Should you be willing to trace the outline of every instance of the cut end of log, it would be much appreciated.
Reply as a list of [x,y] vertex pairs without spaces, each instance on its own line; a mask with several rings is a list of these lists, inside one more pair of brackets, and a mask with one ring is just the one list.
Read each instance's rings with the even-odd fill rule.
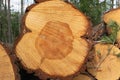
[[[109,24],[110,21],[113,21],[117,23],[117,25],[119,25],[120,27],[120,8],[115,9],[108,11],[110,12],[105,13],[105,15],[103,17],[104,22],[107,24]],[[120,29],[117,33],[117,37],[116,41],[119,47],[120,47]],[[108,32],[111,32],[110,28],[109,30],[108,28]]]
[[120,49],[120,29],[117,33],[117,40],[118,46]]
[[92,80],[89,76],[82,74],[79,75],[72,79],[75,80]]
[[16,80],[16,77],[14,69],[13,64],[11,61],[9,56],[5,48],[0,44],[0,80]]
[[[73,75],[80,70],[85,60],[89,50],[89,46],[88,42],[84,39],[81,37],[85,35],[87,31],[90,27],[90,23],[86,16],[81,12],[74,8],[72,5],[59,0],[50,0],[52,1],[47,1],[39,3],[32,7],[31,8],[27,14],[25,18],[25,21],[23,26],[27,26],[23,29],[26,31],[28,31],[24,29],[28,29],[31,31],[29,32],[25,32],[16,45],[16,52],[17,56],[21,61],[25,68],[34,71],[36,71],[36,73],[44,73],[43,75],[48,75],[51,77],[67,77]],[[42,75],[37,74],[39,77]]]
[[70,52],[71,54],[72,49],[73,49],[72,45],[73,39],[72,31],[70,29],[69,25],[66,23],[65,23],[58,21],[49,21],[51,22],[47,22],[45,26],[41,31],[37,39],[36,40],[35,44],[36,46],[37,51],[42,54],[39,54],[45,58],[52,59],[60,59],[65,58]]
[[116,46],[108,44],[96,44],[94,48],[95,49],[94,58],[92,61],[87,62],[87,68],[90,73],[94,76],[95,76],[97,80],[118,80],[120,76],[119,74],[120,74],[119,68],[120,66],[120,58],[116,55],[119,55],[120,53],[119,47],[118,49]]
[[119,26],[120,24],[120,8],[118,8],[116,9],[110,10],[109,12],[105,13],[105,16],[104,14],[103,18],[106,23],[109,23],[111,20],[117,22]]

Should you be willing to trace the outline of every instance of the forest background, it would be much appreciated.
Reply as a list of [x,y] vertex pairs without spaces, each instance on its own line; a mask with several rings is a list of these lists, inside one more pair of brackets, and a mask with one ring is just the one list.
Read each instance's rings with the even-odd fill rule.
[[[27,6],[28,6],[34,3],[34,0],[0,0],[0,41],[1,41],[10,46],[12,46],[13,43],[18,36],[21,32],[21,21]],[[94,26],[98,24],[102,21],[101,18],[102,16],[105,12],[110,10],[111,9],[116,8],[120,6],[120,0],[67,0],[70,2],[75,5],[78,9],[87,15],[93,24],[92,26]]]

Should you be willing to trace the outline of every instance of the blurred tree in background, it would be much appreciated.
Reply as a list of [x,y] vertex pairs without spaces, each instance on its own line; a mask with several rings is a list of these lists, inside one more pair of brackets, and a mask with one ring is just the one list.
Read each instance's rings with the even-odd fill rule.
[[[13,0],[0,0],[0,39],[1,41],[10,45],[13,43],[16,38],[20,33],[20,23],[25,10],[25,7],[29,5],[25,5],[31,1],[34,1],[32,0],[18,0],[19,2],[18,1],[19,5],[18,6],[20,7],[18,11],[17,11],[11,8],[15,5],[12,5],[11,2]],[[73,4],[80,10],[88,16],[89,16],[93,24],[93,25],[97,25],[98,24],[102,21],[101,18],[101,17],[105,11],[107,11],[113,8],[119,7],[120,5],[120,0],[67,0]]]
[[16,38],[20,33],[20,26],[21,20],[25,10],[24,6],[30,6],[25,4],[24,3],[24,2],[28,3],[30,3],[28,2],[32,0],[17,0],[19,1],[17,2],[21,4],[17,6],[21,7],[18,9],[20,10],[16,10],[12,9],[12,7],[16,7],[16,6],[11,4],[12,2],[11,1],[13,0],[0,0],[0,41],[4,42],[5,43],[9,45],[7,46],[12,46],[12,44]]
[[101,22],[101,17],[105,11],[107,11],[113,8],[115,8],[119,6],[120,4],[120,0],[70,0],[75,6],[88,16],[89,16],[94,26],[95,25],[96,25]]

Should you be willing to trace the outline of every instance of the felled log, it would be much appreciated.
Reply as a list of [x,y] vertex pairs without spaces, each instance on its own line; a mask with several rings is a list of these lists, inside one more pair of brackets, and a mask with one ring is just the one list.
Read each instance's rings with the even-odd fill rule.
[[[114,42],[112,44],[110,41],[111,44],[108,44],[109,42],[108,43],[106,41],[103,45],[103,43],[99,43],[94,46],[93,51],[90,51],[93,53],[92,57],[93,55],[93,59],[91,58],[92,59],[87,62],[87,68],[88,72],[92,74],[97,80],[119,80],[120,78],[120,69],[119,71],[120,63],[120,50],[118,46],[120,43],[120,32],[119,28],[120,28],[119,26],[120,22],[120,8],[115,9],[111,10],[110,11],[104,14],[103,19],[106,25],[106,30],[108,31],[106,31],[108,35],[106,36],[108,36],[106,40],[110,39]],[[114,37],[114,41],[113,39]]]
[[[120,8],[115,8],[117,9],[110,10],[109,12],[105,13],[105,15],[103,17],[104,22],[107,24],[111,21],[115,21],[117,24],[118,25],[120,26]],[[117,33],[117,39],[116,40],[120,47],[120,29]]]
[[83,74],[79,74],[79,75],[73,78],[73,80],[93,80],[88,76]]
[[114,21],[116,21],[119,25],[120,23],[120,13],[119,15],[120,11],[120,8],[115,8],[117,9],[113,9],[109,11],[104,14],[103,19],[105,22],[105,23],[109,23],[111,20]]
[[[37,3],[38,3],[46,1],[52,1],[50,0],[33,0]],[[68,2],[68,0],[62,0],[60,1],[64,1]]]
[[119,48],[116,47],[116,46],[109,44],[96,44],[94,47],[94,57],[91,61],[87,62],[87,70],[98,80],[119,80],[120,76],[120,69],[119,71],[120,63],[120,59],[119,55],[120,57],[120,52]]
[[89,28],[90,28],[90,24],[87,18],[83,13],[79,11],[70,4],[62,1],[60,0],[52,0],[48,1],[45,1],[37,4],[28,8],[26,15],[23,19],[23,27],[22,25],[23,30],[22,31],[21,36],[17,42],[15,49],[17,57],[18,57],[25,68],[25,69],[33,71],[35,71],[37,75],[41,78],[42,75],[45,78],[49,76],[50,77],[66,77],[72,75],[73,75],[80,70],[85,60],[89,50],[89,46],[88,42],[81,36],[84,36]]
[[3,47],[3,46],[0,42],[0,80],[19,80],[16,72],[16,67],[14,66],[12,60],[11,62],[11,58],[10,58],[8,53],[9,53],[5,47]]

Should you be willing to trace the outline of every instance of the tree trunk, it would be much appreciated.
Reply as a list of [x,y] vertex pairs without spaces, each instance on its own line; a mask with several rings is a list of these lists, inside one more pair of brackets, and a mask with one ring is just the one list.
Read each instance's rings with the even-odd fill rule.
[[53,78],[59,77],[61,78],[71,76],[69,75],[73,75],[80,70],[85,60],[89,50],[89,45],[87,41],[83,38],[82,38],[86,33],[89,28],[90,28],[90,24],[85,15],[77,10],[72,5],[59,0],[53,0],[49,1],[41,2],[40,4],[32,5],[32,6],[27,9],[29,9],[28,14],[24,17],[23,24],[23,30],[21,36],[17,42],[15,49],[17,57],[21,60],[21,62],[25,68],[36,72],[36,73],[40,78],[55,77]]
[[24,0],[21,0],[21,13],[19,17],[19,34],[21,30],[20,26],[21,26],[22,19],[24,12]]
[[114,5],[114,0],[111,0],[111,9],[113,9]]
[[[5,27],[3,31],[3,33],[4,39],[3,39],[5,43],[8,43],[8,39],[7,36],[8,38],[7,28],[8,28],[6,20],[7,21],[7,1],[5,0],[5,4],[4,9],[5,19],[6,21],[3,22],[3,24],[5,24],[4,27]],[[5,30],[5,28],[6,28],[6,29]],[[4,23],[4,22],[5,22],[5,23]]]
[[119,7],[120,5],[120,0],[116,0],[116,7]]
[[11,15],[10,4],[10,0],[8,0],[8,5],[7,16],[8,28],[8,43],[11,44],[12,42],[12,35],[11,37],[12,33],[12,29],[11,20]]
[[120,0],[118,0],[118,7],[120,7]]
[[13,64],[13,62],[11,62],[11,60],[8,53],[9,53],[6,49],[6,48],[1,45],[3,44],[0,44],[0,80],[19,80],[19,78],[17,76],[16,68]]
[[1,13],[2,5],[3,1],[1,0],[0,1],[0,11]]
[[108,1],[104,0],[105,4],[104,3],[105,12],[107,9],[107,2]]
[[21,18],[23,16],[24,12],[24,2],[25,1],[21,0]]

